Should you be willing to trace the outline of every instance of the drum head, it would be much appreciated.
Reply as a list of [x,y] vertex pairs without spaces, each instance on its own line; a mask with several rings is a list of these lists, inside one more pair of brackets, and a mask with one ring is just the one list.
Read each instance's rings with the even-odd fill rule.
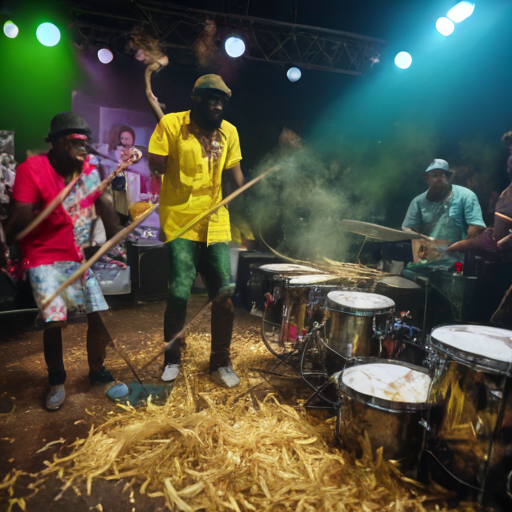
[[395,306],[395,302],[391,299],[382,295],[364,292],[344,291],[333,291],[327,294],[327,309],[338,311],[358,316],[372,316],[391,312]]
[[314,268],[296,264],[290,264],[268,264],[260,266],[260,270],[261,270],[273,273],[317,273],[321,272]]
[[479,369],[499,374],[512,375],[512,331],[499,328],[477,325],[459,325],[445,325],[434,328],[431,334],[431,344],[440,351],[451,356],[457,360]]
[[334,275],[320,274],[316,274],[314,275],[302,275],[293,277],[289,279],[288,285],[291,287],[298,287],[311,284],[320,284],[335,280],[339,277]]
[[391,412],[412,411],[422,410],[430,406],[427,402],[431,379],[425,369],[391,361],[384,361],[354,366],[343,371],[339,378],[339,388],[346,395],[368,405]]
[[407,289],[416,289],[421,290],[421,287],[416,283],[408,279],[402,277],[396,276],[388,276],[377,281],[378,284],[382,284],[389,287]]

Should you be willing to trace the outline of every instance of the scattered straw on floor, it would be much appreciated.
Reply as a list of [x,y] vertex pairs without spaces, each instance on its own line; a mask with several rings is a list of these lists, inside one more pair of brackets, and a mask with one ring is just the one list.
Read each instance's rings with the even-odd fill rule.
[[[45,478],[56,476],[64,482],[58,499],[65,492],[80,492],[78,486],[85,482],[88,494],[97,479],[124,480],[132,490],[130,500],[139,493],[162,498],[172,511],[295,511],[425,511],[427,501],[447,497],[437,490],[438,496],[432,496],[432,491],[400,475],[393,465],[383,459],[381,449],[373,453],[368,439],[361,439],[364,456],[358,460],[334,447],[332,440],[332,420],[308,415],[301,409],[284,403],[256,376],[249,378],[247,368],[269,360],[269,355],[257,340],[257,330],[235,335],[234,352],[235,365],[242,377],[242,386],[235,390],[222,390],[210,383],[203,371],[209,352],[209,335],[190,335],[182,372],[167,404],[161,408],[152,404],[140,409],[125,407],[100,426],[91,428],[88,438],[74,442],[70,456],[54,459],[38,477]],[[473,511],[472,504],[462,504],[457,508],[436,507],[436,510]],[[3,486],[14,485],[6,480]]]

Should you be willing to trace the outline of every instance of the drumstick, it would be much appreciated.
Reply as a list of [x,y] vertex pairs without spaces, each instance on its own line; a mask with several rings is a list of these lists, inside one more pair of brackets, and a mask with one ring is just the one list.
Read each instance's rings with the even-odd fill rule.
[[[71,181],[43,210],[27,227],[15,236],[15,238],[18,242],[34,229],[56,209],[67,197],[78,180],[83,175],[81,173]],[[109,182],[113,180],[118,174],[132,163],[138,162],[143,154],[137,148],[131,148],[131,154],[127,161],[119,164],[118,168],[114,171],[93,190],[88,196],[95,193],[102,192]]]
[[51,296],[42,303],[42,310],[46,309],[46,307],[68,287],[78,280],[87,270],[107,252],[140,224],[159,206],[156,204],[150,208],[136,220],[115,235],[100,248],[89,260],[85,262],[65,281],[57,289]]
[[29,233],[34,229],[56,209],[64,200],[68,195],[78,180],[82,176],[80,174],[70,182],[41,212],[27,227],[15,236],[15,239],[18,241],[25,237]]

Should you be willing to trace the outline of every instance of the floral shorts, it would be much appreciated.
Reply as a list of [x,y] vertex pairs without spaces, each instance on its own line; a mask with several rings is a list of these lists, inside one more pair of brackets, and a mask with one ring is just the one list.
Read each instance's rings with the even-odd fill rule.
[[108,306],[104,298],[99,285],[93,272],[89,269],[83,277],[63,291],[61,295],[52,301],[45,310],[42,310],[42,303],[55,292],[58,287],[79,268],[80,262],[60,261],[50,265],[43,265],[29,269],[30,281],[35,300],[40,311],[36,320],[36,326],[46,328],[57,322],[62,323],[84,320],[86,314],[94,312],[107,310]]

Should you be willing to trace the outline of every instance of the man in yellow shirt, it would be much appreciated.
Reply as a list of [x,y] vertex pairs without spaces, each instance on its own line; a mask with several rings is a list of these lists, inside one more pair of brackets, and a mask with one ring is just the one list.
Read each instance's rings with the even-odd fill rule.
[[[192,107],[190,111],[168,114],[161,119],[151,138],[149,146],[149,166],[152,173],[164,176],[160,197],[160,223],[166,238],[170,267],[167,307],[164,318],[164,341],[170,341],[184,327],[189,296],[197,271],[201,274],[212,302],[210,374],[213,381],[226,387],[236,387],[240,381],[233,370],[230,357],[230,348],[234,317],[234,307],[227,291],[230,285],[230,260],[229,243],[231,239],[228,209],[223,207],[179,238],[175,235],[193,219],[222,201],[222,172],[229,172],[239,188],[245,181],[240,167],[241,155],[238,133],[235,127],[223,119],[223,110],[232,94],[220,76],[210,74],[199,78],[196,82],[192,94]],[[181,357],[181,340],[177,339],[166,351],[162,381],[172,381],[178,376]]]

